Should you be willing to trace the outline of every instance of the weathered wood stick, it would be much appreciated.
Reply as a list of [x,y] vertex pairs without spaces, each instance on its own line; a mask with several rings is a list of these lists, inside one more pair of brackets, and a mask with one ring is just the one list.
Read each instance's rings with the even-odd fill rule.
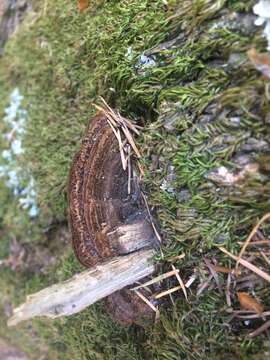
[[64,282],[53,285],[27,297],[26,302],[14,310],[13,315],[8,321],[8,326],[14,326],[22,321],[30,319],[37,316],[45,316],[51,318],[55,318],[63,316],[68,316],[83,310],[90,305],[107,296],[149,275],[154,272],[154,266],[151,260],[154,254],[154,250],[143,250],[123,256],[120,256],[100,265],[76,275]]
[[157,240],[154,233],[150,222],[145,219],[141,219],[136,220],[128,224],[120,225],[113,231],[109,233],[107,233],[107,237],[110,243],[111,248],[119,255],[125,255],[146,247],[153,246]]

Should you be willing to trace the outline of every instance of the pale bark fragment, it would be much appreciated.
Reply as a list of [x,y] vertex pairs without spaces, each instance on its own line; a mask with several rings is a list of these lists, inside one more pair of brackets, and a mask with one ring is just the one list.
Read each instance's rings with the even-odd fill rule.
[[154,254],[154,250],[143,250],[127,255],[118,257],[74,276],[70,279],[64,282],[53,285],[27,297],[26,302],[14,310],[13,315],[8,321],[8,326],[14,326],[23,321],[39,316],[45,316],[50,318],[54,318],[71,315],[81,311],[90,305],[107,296],[149,275],[154,272],[154,266],[151,260]]

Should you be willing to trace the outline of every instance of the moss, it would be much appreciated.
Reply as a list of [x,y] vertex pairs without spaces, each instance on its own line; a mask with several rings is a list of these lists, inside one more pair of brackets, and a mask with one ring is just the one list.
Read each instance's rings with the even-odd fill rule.
[[[265,80],[261,79],[246,58],[246,50],[253,45],[263,49],[264,42],[253,27],[246,26],[245,17],[253,2],[199,0],[182,2],[155,0],[96,1],[83,13],[78,13],[75,4],[48,0],[46,10],[39,1],[20,29],[7,44],[4,57],[0,58],[1,110],[5,107],[9,92],[16,83],[23,92],[28,113],[28,125],[24,143],[26,152],[22,162],[34,175],[40,211],[39,219],[29,222],[1,183],[0,196],[5,206],[0,213],[2,230],[7,235],[1,242],[0,253],[3,258],[8,252],[9,234],[14,233],[22,243],[26,241],[47,242],[42,230],[53,223],[58,223],[66,220],[66,182],[70,163],[79,145],[86,123],[94,112],[93,102],[98,102],[100,95],[126,115],[145,125],[139,141],[144,158],[142,162],[146,171],[144,182],[151,204],[156,207],[164,242],[161,253],[157,255],[163,271],[169,268],[171,257],[185,253],[185,258],[174,263],[183,270],[185,280],[196,270],[201,281],[207,276],[202,266],[203,256],[214,258],[228,267],[231,261],[220,254],[216,246],[222,244],[232,251],[236,251],[253,224],[269,207],[269,169],[265,165],[269,150],[244,150],[250,137],[268,142],[269,132],[265,117],[269,109]],[[248,359],[266,345],[261,339],[250,341],[244,340],[245,327],[235,329],[228,322],[225,300],[216,290],[207,291],[198,298],[192,288],[187,304],[177,292],[173,303],[163,305],[160,323],[145,329],[134,327],[127,329],[117,326],[105,315],[101,303],[71,318],[53,322],[40,320],[30,323],[42,344],[47,344],[52,359],[177,359],[224,358],[230,348],[230,357]],[[39,275],[30,278],[20,273],[16,274],[16,281],[8,282],[15,274],[3,272],[3,287],[17,303],[28,293],[36,291],[53,282],[66,279],[81,269],[70,249],[59,255],[59,261],[45,276]],[[209,172],[222,166],[237,171],[237,156],[249,156],[260,164],[260,176],[250,176],[233,188],[223,187],[209,179]],[[162,184],[168,175],[169,167],[173,167],[174,177],[170,184],[171,191],[164,190]],[[8,334],[15,340],[28,326]],[[142,53],[149,59],[151,66],[142,63]],[[262,288],[259,292],[267,299],[267,291]],[[231,120],[240,118],[237,124]]]

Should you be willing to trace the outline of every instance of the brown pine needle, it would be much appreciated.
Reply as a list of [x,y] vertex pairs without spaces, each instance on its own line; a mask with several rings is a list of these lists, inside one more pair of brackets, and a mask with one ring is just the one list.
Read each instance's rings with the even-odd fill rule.
[[217,265],[212,265],[213,269],[217,272],[231,274],[235,274],[235,272],[237,276],[242,274],[240,270],[236,271],[234,270],[236,269],[232,269],[225,267]]
[[124,145],[121,138],[121,134],[119,129],[115,129],[114,125],[113,124],[109,118],[107,116],[107,121],[111,128],[114,133],[115,136],[118,142],[120,155],[122,164],[123,170],[126,170],[127,164],[124,153]]
[[270,311],[266,311],[260,314],[253,312],[248,315],[241,315],[243,314],[242,312],[240,313],[236,311],[235,314],[236,317],[242,319],[251,319],[264,318],[268,316],[270,316]]
[[188,288],[191,286],[196,279],[197,277],[198,276],[194,273],[195,274],[192,274],[185,284],[185,287]]
[[140,127],[138,126],[133,124],[131,121],[121,116],[119,112],[116,113],[107,103],[104,99],[105,98],[100,97],[100,98],[103,103],[105,107],[106,108],[102,110],[105,111],[110,114],[110,116],[114,118],[114,120],[120,125],[118,126],[126,125],[127,127],[138,135],[139,135],[139,133],[138,129],[142,127]]
[[113,118],[105,109],[100,106],[96,104],[93,104],[94,107],[99,111],[105,114],[108,119],[110,119],[111,122],[116,129],[118,127],[117,124]]
[[256,266],[252,264],[246,260],[242,259],[243,258],[238,259],[238,257],[234,255],[229,252],[223,247],[218,247],[220,250],[221,251],[226,254],[237,262],[239,259],[239,263],[248,269],[255,273],[262,278],[267,281],[270,282],[270,275],[267,273],[263,271]]
[[217,285],[219,292],[222,295],[223,294],[220,284],[217,272],[214,269],[212,265],[208,259],[206,258],[204,258],[204,261],[210,272],[212,274],[215,281]]
[[227,278],[227,282],[225,292],[226,300],[228,307],[231,307],[232,303],[231,302],[231,295],[230,291],[231,283],[231,273],[229,273]]
[[145,297],[145,296],[137,290],[135,290],[136,294],[150,307],[153,311],[157,313],[158,312],[160,311]]
[[154,223],[152,219],[152,215],[151,215],[149,207],[146,196],[145,195],[142,191],[141,194],[144,200],[146,207],[150,220],[152,226],[156,236],[160,243],[161,243],[162,240],[161,237],[158,232]]
[[127,145],[128,147],[128,156],[127,160],[128,170],[128,194],[131,194],[131,180],[132,174],[131,157],[131,150],[129,145]]
[[270,213],[267,213],[260,219],[254,227],[244,243],[238,256],[237,259],[235,268],[237,269],[240,262],[240,260],[244,253],[246,249],[253,237],[256,233],[259,228],[266,220],[270,218]]
[[[263,245],[270,245],[270,240],[259,240],[257,241],[251,241],[248,245],[248,246]],[[238,244],[243,245],[244,243],[242,242],[238,242]]]
[[121,128],[128,141],[132,148],[134,152],[137,156],[138,158],[142,158],[141,157],[140,153],[127,127],[125,125]]
[[171,265],[173,270],[175,271],[175,275],[181,287],[187,302],[188,302],[187,292],[184,284],[180,276],[179,271],[177,271],[177,269],[173,266],[175,265]]
[[270,328],[270,320],[266,321],[265,323],[255,330],[248,335],[249,338],[253,338],[261,334]]
[[[126,170],[129,164],[128,157],[131,156],[131,152],[127,154],[127,157],[125,157],[125,146],[128,141],[133,151],[137,158],[141,158],[141,155],[134,141],[129,129],[138,135],[139,135],[138,126],[134,125],[131,121],[127,119],[122,117],[119,113],[117,113],[107,104],[105,100],[101,97],[101,101],[103,101],[104,107],[94,104],[94,107],[99,111],[103,112],[105,115],[109,124],[111,127],[118,141],[120,153],[123,169]],[[125,136],[125,140],[123,141],[121,136],[121,132]],[[139,169],[142,175],[144,175],[141,169],[139,165]]]
[[169,259],[165,259],[169,262],[175,262],[175,261],[183,259],[185,256],[185,255],[183,252],[182,254],[168,258]]
[[197,294],[195,295],[199,296],[209,285],[213,277],[213,276],[214,275],[210,274],[206,281],[199,286],[197,290]]
[[140,288],[149,286],[153,284],[161,281],[165,279],[177,275],[175,274],[179,272],[180,271],[176,269],[172,271],[170,271],[168,272],[160,275],[142,284],[131,289],[132,290],[136,290]]
[[261,255],[265,261],[268,265],[269,267],[270,265],[270,259],[265,255],[263,251],[259,251]]
[[160,293],[156,295],[155,294],[155,299],[158,299],[162,297],[166,296],[175,292],[182,289],[182,286],[176,286],[176,287],[169,289]]
[[139,171],[141,175],[141,177],[144,177],[144,173],[145,175],[143,168],[139,162],[137,162],[137,164]]

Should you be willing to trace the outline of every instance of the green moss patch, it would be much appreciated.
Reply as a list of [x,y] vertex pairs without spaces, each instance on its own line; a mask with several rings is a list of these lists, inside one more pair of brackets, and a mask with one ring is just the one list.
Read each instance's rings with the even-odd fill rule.
[[[193,273],[197,276],[189,291],[189,304],[178,292],[162,306],[160,322],[145,329],[134,327],[126,329],[114,324],[104,313],[102,305],[98,304],[71,318],[53,322],[40,320],[31,322],[31,329],[42,344],[47,344],[50,358],[69,359],[215,359],[227,356],[238,359],[250,359],[268,346],[263,337],[251,341],[244,338],[248,330],[242,321],[229,323],[225,296],[220,295],[214,286],[197,296],[197,288],[209,275],[202,258],[216,259],[219,264],[229,267],[235,265],[217,249],[221,244],[234,253],[239,251],[239,242],[243,241],[254,224],[269,208],[269,168],[265,165],[269,156],[268,82],[255,71],[246,56],[246,51],[254,45],[259,51],[266,46],[250,16],[252,2],[199,0],[182,2],[155,0],[95,1],[84,13],[78,13],[75,3],[48,0],[45,6],[39,2],[7,45],[4,56],[0,59],[1,114],[7,104],[10,91],[17,85],[25,97],[24,103],[28,113],[27,129],[23,144],[25,152],[20,160],[34,177],[40,212],[39,217],[30,222],[21,213],[14,198],[6,192],[4,184],[0,183],[0,197],[5,205],[0,211],[1,227],[5,236],[1,237],[0,253],[3,258],[8,252],[9,235],[13,232],[23,244],[30,228],[33,235],[28,235],[29,242],[46,243],[45,228],[66,221],[66,185],[70,164],[77,149],[86,124],[95,111],[92,103],[99,102],[99,95],[127,116],[144,125],[144,130],[138,140],[143,156],[142,164],[146,171],[144,183],[151,205],[155,206],[164,243],[157,257],[162,272],[170,269],[171,259],[184,253],[186,257],[174,262],[186,282]],[[81,269],[69,248],[57,254],[59,261],[44,276],[38,275],[30,279],[17,272],[15,281],[9,282],[10,275],[3,273],[3,285],[13,302],[19,302],[25,294],[38,290],[53,282],[63,280]],[[217,177],[220,167],[237,174],[245,160],[259,164],[258,170],[230,187]],[[256,291],[265,303],[265,307],[269,306],[269,290],[262,286]],[[16,341],[16,332],[10,331],[8,335]],[[227,278],[221,274],[220,279],[224,285]],[[233,305],[238,306],[236,299],[232,297]],[[22,327],[18,332],[29,331]]]

